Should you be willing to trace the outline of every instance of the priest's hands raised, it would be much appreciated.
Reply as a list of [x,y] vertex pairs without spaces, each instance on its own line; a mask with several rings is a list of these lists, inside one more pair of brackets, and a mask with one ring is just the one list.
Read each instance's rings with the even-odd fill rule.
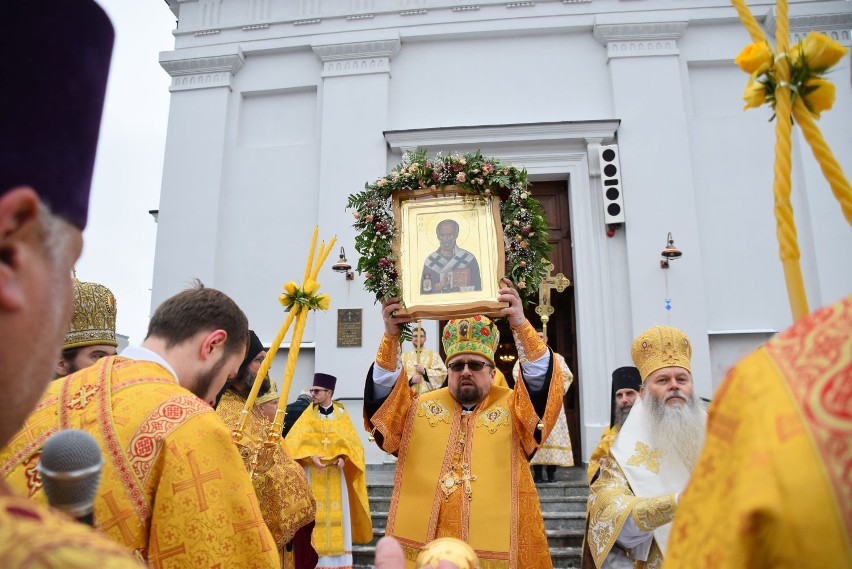
[[500,309],[499,315],[506,318],[512,328],[522,325],[526,320],[523,310],[523,306],[518,292],[515,286],[508,278],[504,277],[500,282],[501,287],[498,291],[497,301],[509,303],[508,307]]
[[400,331],[397,325],[411,322],[413,319],[407,316],[403,317],[394,316],[395,311],[403,308],[399,298],[397,296],[381,301],[383,321],[385,325],[385,333],[391,336],[399,336]]

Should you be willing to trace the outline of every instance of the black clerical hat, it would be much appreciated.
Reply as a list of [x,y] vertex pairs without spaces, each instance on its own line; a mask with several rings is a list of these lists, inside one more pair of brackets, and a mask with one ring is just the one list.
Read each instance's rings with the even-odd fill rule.
[[0,94],[0,196],[18,186],[31,186],[53,212],[83,230],[86,224],[91,181],[114,35],[113,28],[105,12],[92,0],[3,0],[0,12],[0,74],[4,82]]

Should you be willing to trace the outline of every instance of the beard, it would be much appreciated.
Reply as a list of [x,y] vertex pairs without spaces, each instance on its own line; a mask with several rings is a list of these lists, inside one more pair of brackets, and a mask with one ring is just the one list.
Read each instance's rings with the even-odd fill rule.
[[[651,435],[657,448],[666,450],[665,460],[680,460],[690,472],[694,469],[704,445],[707,417],[707,413],[703,402],[694,394],[687,396],[681,392],[668,392],[662,400],[650,393],[646,400],[651,418],[650,424]],[[667,405],[665,401],[675,396],[679,396],[685,399],[685,404],[679,406]]]
[[632,408],[632,405],[622,407],[616,407],[614,413],[614,421],[613,428],[620,429],[626,420]]
[[482,391],[476,384],[461,386],[459,380],[454,389],[451,389],[451,393],[457,402],[462,405],[470,405],[477,404],[484,399],[487,394]]
[[[221,356],[211,369],[205,372],[200,372],[195,376],[195,380],[192,384],[190,391],[202,400],[208,401],[208,393],[210,393],[211,387],[217,375],[220,375],[226,361],[226,354],[223,352]],[[214,394],[218,393],[224,387],[224,383],[215,386]]]

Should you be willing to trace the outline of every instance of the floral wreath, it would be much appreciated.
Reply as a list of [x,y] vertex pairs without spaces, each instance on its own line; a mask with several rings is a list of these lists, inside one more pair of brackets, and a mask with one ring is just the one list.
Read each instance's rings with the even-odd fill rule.
[[393,240],[396,230],[391,203],[392,192],[403,190],[431,189],[441,192],[448,186],[453,186],[475,198],[486,199],[493,195],[500,196],[500,218],[504,236],[506,276],[516,285],[525,304],[537,293],[540,280],[547,275],[547,254],[551,248],[547,241],[547,226],[540,204],[530,195],[526,171],[500,162],[496,159],[483,157],[479,151],[475,153],[428,156],[424,150],[406,153],[402,162],[392,169],[388,175],[366,184],[363,191],[349,196],[347,208],[354,210],[355,228],[359,231],[354,244],[360,256],[357,269],[365,278],[365,289],[376,294],[377,301],[399,295],[400,290],[398,260],[393,250]]

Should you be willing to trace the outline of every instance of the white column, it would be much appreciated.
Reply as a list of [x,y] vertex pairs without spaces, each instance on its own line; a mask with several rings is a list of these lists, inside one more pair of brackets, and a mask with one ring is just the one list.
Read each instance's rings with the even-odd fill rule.
[[228,108],[233,77],[244,65],[244,56],[238,46],[223,46],[206,56],[180,60],[180,52],[161,53],[160,64],[172,76],[170,113],[166,144],[158,224],[152,299],[152,310],[168,297],[185,288],[193,278],[198,278],[208,286],[215,286],[217,238]]
[[[683,329],[693,342],[693,373],[698,393],[706,397],[711,396],[707,310],[704,292],[698,222],[690,162],[689,133],[683,95],[685,82],[676,41],[686,29],[686,22],[596,25],[593,36],[607,48],[616,116],[621,122],[618,133],[626,222],[626,251],[629,275],[633,335],[654,324],[669,324]],[[684,253],[666,272],[659,265],[660,253],[665,246],[667,232],[672,232],[676,244]],[[664,300],[667,296],[672,299],[672,311],[666,311]],[[667,276],[669,294],[665,294]]]
[[[318,222],[323,235],[337,234],[338,245],[320,275],[322,289],[331,295],[331,307],[328,313],[319,315],[316,321],[316,371],[329,373],[338,377],[336,397],[362,397],[365,374],[374,357],[383,329],[378,308],[374,306],[374,295],[364,290],[362,277],[356,273],[354,281],[346,281],[343,275],[331,272],[330,266],[336,261],[340,245],[345,247],[347,257],[354,270],[359,257],[355,250],[354,218],[346,208],[346,196],[362,191],[364,183],[387,173],[387,147],[383,134],[387,127],[390,68],[390,61],[399,49],[399,39],[312,46],[313,50],[322,61],[322,82],[320,98],[322,112]],[[362,308],[362,347],[337,348],[337,310],[341,308]],[[350,406],[350,412],[358,418],[360,411]],[[376,445],[365,445],[368,451]]]

